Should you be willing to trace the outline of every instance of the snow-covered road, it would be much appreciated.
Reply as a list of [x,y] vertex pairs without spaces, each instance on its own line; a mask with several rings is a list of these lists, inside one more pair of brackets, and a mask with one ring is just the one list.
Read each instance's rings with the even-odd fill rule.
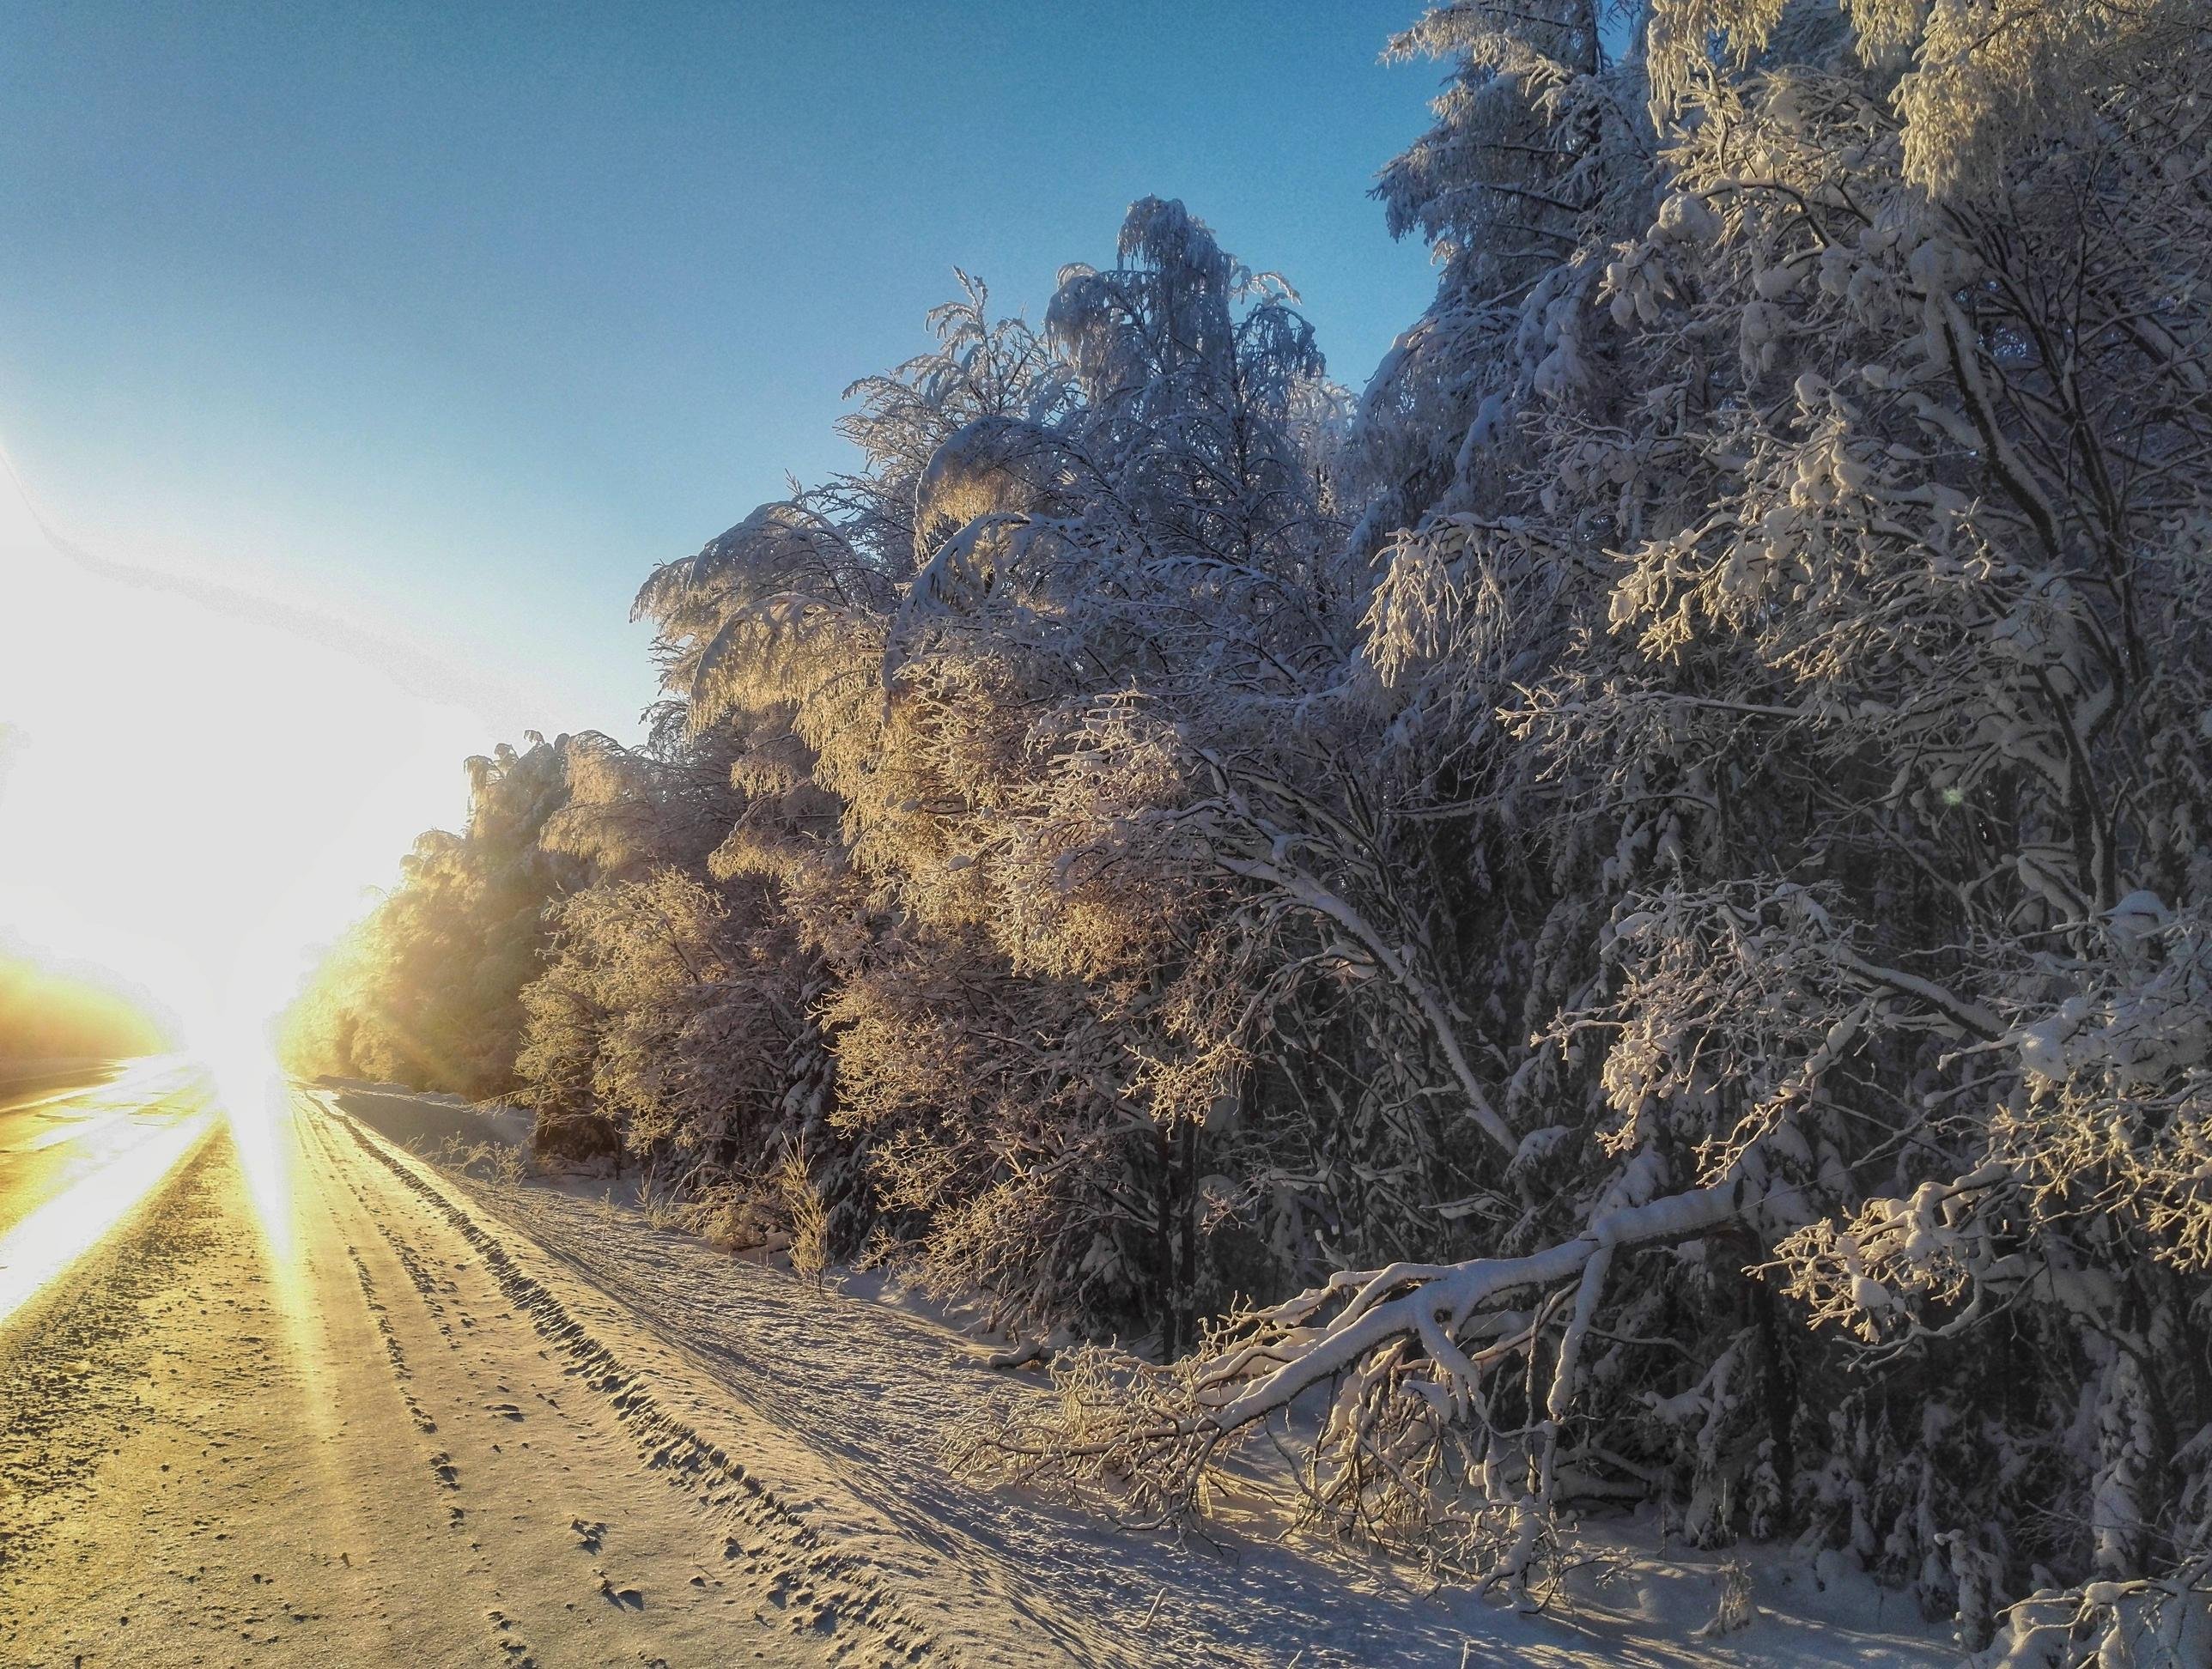
[[485,1181],[434,1167],[380,1134],[376,1097],[282,1091],[268,1120],[221,1125],[91,1253],[0,1325],[0,1664],[1079,1664],[1275,1666],[1765,1662],[1901,1665],[1942,1661],[1920,1630],[1768,1621],[1722,1645],[1692,1636],[1712,1605],[1707,1570],[1641,1571],[1602,1601],[1538,1618],[1419,1592],[1391,1572],[1254,1542],[1180,1548],[1035,1501],[971,1491],[943,1470],[943,1432],[975,1399],[1021,1386],[983,1366],[984,1351],[931,1320],[857,1290],[817,1295],[573,1189]]
[[199,1142],[212,1121],[212,1082],[205,1070],[184,1056],[169,1055],[27,1075],[0,1087],[0,1323],[29,1302],[92,1247]]
[[100,1249],[21,1312],[0,1338],[0,1661],[9,1665],[903,1662],[928,1643],[868,1580],[774,1505],[735,1460],[702,1446],[579,1324],[490,1244],[472,1242],[429,1197],[367,1154],[348,1126],[301,1107],[276,1130],[283,1223],[258,1221],[264,1200],[228,1131],[219,1132]]

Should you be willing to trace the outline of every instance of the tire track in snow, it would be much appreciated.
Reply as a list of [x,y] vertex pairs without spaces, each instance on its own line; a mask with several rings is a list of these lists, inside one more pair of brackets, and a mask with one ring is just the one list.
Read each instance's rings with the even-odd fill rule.
[[354,1269],[366,1304],[391,1363],[399,1393],[413,1423],[425,1435],[436,1432],[436,1424],[407,1384],[413,1378],[401,1344],[390,1321],[386,1307],[380,1301],[372,1278],[355,1245],[348,1243],[344,1248]]
[[[905,1336],[915,1353],[876,1359],[877,1383],[861,1388],[881,1406],[854,1420],[823,1419],[824,1382],[807,1335],[837,1324],[781,1292],[753,1296],[771,1314],[749,1314],[728,1332],[726,1319],[670,1264],[642,1265],[594,1236],[571,1250],[562,1235],[563,1213],[589,1209],[563,1194],[477,1193],[464,1176],[452,1185],[621,1309],[637,1331],[702,1363],[714,1383],[789,1435],[848,1492],[961,1575],[972,1599],[1013,1615],[1054,1648],[1049,1660],[1162,1669],[1199,1664],[1277,1669],[1294,1653],[1306,1669],[1419,1668],[1453,1659],[1464,1636],[1433,1607],[1415,1615],[1393,1593],[1386,1603],[1392,1626],[1380,1636],[1361,1624],[1362,1607],[1346,1605],[1336,1575],[1281,1546],[1124,1532],[1031,1495],[969,1489],[937,1464],[945,1407],[1016,1387],[963,1369],[949,1379],[941,1367],[945,1338],[927,1323],[878,1306],[861,1323]],[[727,1260],[682,1237],[655,1237],[654,1255],[682,1259],[688,1247],[719,1266]],[[545,1227],[514,1219],[523,1199],[550,1209]]]
[[[1194,1658],[1174,1646],[1118,1637],[1110,1654],[1101,1658],[1099,1619],[1093,1617],[1088,1628],[1079,1625],[1064,1605],[1047,1599],[1034,1588],[1021,1588],[1004,1568],[1000,1548],[953,1526],[946,1518],[933,1513],[927,1498],[909,1499],[861,1464],[808,1439],[804,1428],[758,1387],[738,1385],[708,1368],[714,1383],[781,1424],[854,1497],[875,1510],[911,1541],[954,1567],[979,1597],[1021,1621],[1054,1648],[1054,1656],[1080,1664],[1189,1663]],[[724,1353],[720,1347],[702,1344],[663,1321],[629,1283],[609,1268],[592,1264],[548,1240],[535,1242],[552,1259],[627,1310],[639,1330],[682,1355],[714,1358]],[[1205,1655],[1202,1645],[1197,1662],[1246,1664],[1256,1660]],[[1318,1669],[1344,1669],[1343,1660],[1308,1659]]]
[[[519,1265],[502,1242],[341,1111],[309,1102],[481,1256],[487,1273],[535,1332],[568,1359],[569,1369],[616,1414],[643,1463],[723,1516],[725,1557],[739,1569],[767,1581],[769,1599],[796,1631],[866,1638],[885,1664],[955,1664],[960,1656],[921,1625],[871,1561],[833,1543],[800,1519],[790,1505],[732,1457],[664,1408],[648,1388],[546,1288]],[[361,1205],[381,1223],[374,1205],[356,1189]]]

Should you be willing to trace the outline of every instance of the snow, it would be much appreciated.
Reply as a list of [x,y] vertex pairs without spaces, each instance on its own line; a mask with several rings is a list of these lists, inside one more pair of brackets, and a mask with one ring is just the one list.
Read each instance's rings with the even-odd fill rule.
[[[1715,1612],[1729,1556],[1665,1545],[1652,1521],[1595,1526],[1592,1560],[1552,1601],[1552,1614],[1530,1615],[1376,1561],[1277,1543],[1283,1524],[1256,1503],[1208,1530],[1214,1544],[1119,1532],[1093,1516],[1019,1492],[979,1492],[954,1478],[942,1458],[960,1420],[981,1399],[1050,1394],[1033,1376],[992,1369],[996,1341],[963,1329],[961,1314],[881,1271],[842,1275],[818,1296],[779,1269],[731,1259],[690,1235],[648,1225],[634,1188],[586,1177],[507,1184],[386,1150],[473,1221],[684,1418],[827,1537],[865,1554],[908,1612],[973,1662],[1071,1661],[1136,1665],[1223,1665],[1407,1666],[1467,1663],[1917,1665],[1950,1661],[1940,1636],[1908,1615],[1909,1603],[1851,1574],[1822,1583],[1787,1556],[1765,1549],[1750,1560],[1758,1618],[1720,1641],[1689,1639]],[[397,1095],[345,1095],[335,1106],[404,1142],[441,1127],[442,1109]]]

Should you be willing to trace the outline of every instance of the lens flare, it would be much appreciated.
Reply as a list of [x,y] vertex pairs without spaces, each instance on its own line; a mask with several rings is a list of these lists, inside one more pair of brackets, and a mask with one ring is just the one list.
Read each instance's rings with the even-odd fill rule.
[[291,1089],[267,1041],[256,1036],[234,1035],[201,1052],[213,1078],[217,1106],[228,1127],[254,1212],[279,1266],[291,1259],[295,1241]]

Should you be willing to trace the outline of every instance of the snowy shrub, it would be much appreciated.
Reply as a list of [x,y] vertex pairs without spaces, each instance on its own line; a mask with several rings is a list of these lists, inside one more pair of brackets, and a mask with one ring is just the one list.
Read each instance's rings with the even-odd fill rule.
[[830,1260],[830,1217],[819,1191],[808,1174],[803,1155],[795,1150],[787,1156],[775,1174],[778,1199],[789,1227],[788,1253],[793,1273],[819,1292]]

